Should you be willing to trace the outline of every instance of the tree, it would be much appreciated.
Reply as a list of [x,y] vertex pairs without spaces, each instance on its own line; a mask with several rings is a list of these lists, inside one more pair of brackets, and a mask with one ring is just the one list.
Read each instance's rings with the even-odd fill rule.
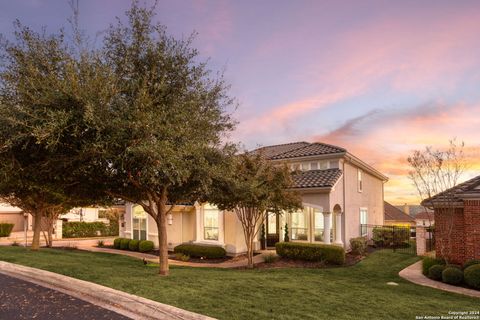
[[[415,186],[419,195],[422,200],[422,205],[427,209],[434,209],[436,213],[442,216],[446,222],[446,235],[441,241],[439,254],[444,257],[448,257],[451,252],[452,248],[450,241],[452,231],[454,226],[453,219],[456,212],[456,204],[457,200],[454,192],[452,188],[458,184],[459,180],[466,169],[466,164],[463,151],[464,146],[463,142],[459,144],[454,139],[449,141],[449,147],[444,150],[434,149],[431,147],[427,147],[423,150],[416,150],[408,159],[411,169],[409,173],[409,177]],[[429,218],[431,224],[430,213]]]
[[[104,83],[105,71],[109,71],[93,54],[76,52],[66,43],[63,31],[50,35],[35,32],[16,21],[15,40],[11,42],[2,39],[0,62],[0,197],[34,216],[35,221],[32,249],[37,251],[40,241],[40,232],[42,217],[51,222],[53,212],[84,203],[94,203],[106,201],[105,193],[98,190],[103,186],[91,183],[92,165],[84,160],[96,156],[92,154],[86,154],[80,147],[79,141],[95,142],[96,135],[89,123],[89,116],[94,102],[108,101],[109,94],[116,94],[113,90],[102,90],[98,83]],[[51,237],[52,224],[48,224],[47,229]]]
[[285,211],[292,211],[302,207],[301,197],[295,192],[291,191],[292,183],[292,176],[287,166],[276,166],[267,160],[260,154],[253,154],[245,153],[232,158],[231,163],[218,178],[214,185],[213,191],[208,198],[209,202],[215,204],[222,210],[234,211],[242,226],[247,247],[248,267],[253,269],[253,258],[254,242],[261,226],[268,213],[280,214]]
[[191,48],[192,38],[177,40],[168,35],[164,26],[153,23],[154,11],[142,8],[135,1],[126,15],[128,20],[124,23],[120,19],[107,30],[101,54],[104,64],[113,70],[111,77],[100,84],[99,90],[115,90],[115,96],[103,103],[94,103],[95,109],[90,115],[94,120],[95,132],[98,138],[94,143],[83,144],[85,153],[95,154],[95,162],[90,161],[92,168],[96,168],[98,182],[105,185],[110,195],[141,205],[156,223],[158,231],[160,275],[168,275],[168,255],[166,225],[167,214],[180,202],[194,202],[207,192],[212,176],[224,155],[231,148],[222,144],[222,139],[235,125],[227,112],[228,108],[234,106],[233,100],[227,95],[228,88],[221,75],[212,76],[205,62],[200,61],[197,50]]

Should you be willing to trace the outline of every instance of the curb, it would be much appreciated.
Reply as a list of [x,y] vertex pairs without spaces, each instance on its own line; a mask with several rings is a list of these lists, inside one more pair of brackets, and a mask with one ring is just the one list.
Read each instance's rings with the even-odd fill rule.
[[154,301],[96,284],[47,271],[19,265],[2,261],[0,261],[0,273],[23,280],[67,294],[133,319],[146,319],[151,320],[155,319],[176,320],[216,320],[213,318],[206,316]]
[[421,260],[398,272],[400,277],[413,283],[419,285],[433,288],[445,291],[464,295],[476,298],[480,298],[480,291],[451,285],[441,282],[432,280],[428,278],[422,274],[422,260]]

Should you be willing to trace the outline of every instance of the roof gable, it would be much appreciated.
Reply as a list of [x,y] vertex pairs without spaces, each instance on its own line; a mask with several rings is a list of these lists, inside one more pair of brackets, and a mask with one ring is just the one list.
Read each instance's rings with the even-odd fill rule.
[[331,188],[335,185],[338,180],[342,175],[342,171],[339,169],[329,169],[325,170],[314,170],[299,172],[293,175],[294,189],[317,188]]
[[385,201],[384,202],[384,217],[386,221],[397,221],[414,222],[414,219],[410,216],[394,206],[389,203]]

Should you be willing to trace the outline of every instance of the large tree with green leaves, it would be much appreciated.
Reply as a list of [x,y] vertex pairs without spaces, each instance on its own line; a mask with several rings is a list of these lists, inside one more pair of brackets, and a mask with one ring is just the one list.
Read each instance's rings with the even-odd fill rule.
[[[95,158],[95,154],[88,154],[81,147],[87,143],[94,144],[97,138],[91,117],[95,103],[101,103],[108,100],[115,92],[99,85],[105,83],[109,70],[94,53],[76,51],[68,44],[62,31],[48,36],[45,32],[37,33],[17,22],[13,42],[2,39],[0,61],[0,197],[34,216],[35,222],[34,237],[31,249],[38,250],[40,239],[40,229],[42,217],[48,217],[53,212],[65,211],[72,206],[97,203],[107,203],[109,196],[100,191],[103,185],[95,184],[91,176],[95,167],[90,159]],[[51,231],[51,225],[46,228]]]
[[98,108],[92,113],[99,139],[93,144],[86,145],[86,151],[96,155],[94,167],[104,169],[104,173],[96,175],[100,183],[105,184],[110,195],[141,205],[157,224],[160,255],[159,274],[168,275],[168,255],[166,225],[167,214],[180,202],[193,202],[201,198],[208,190],[210,183],[228,148],[223,145],[222,139],[235,126],[227,110],[235,105],[228,95],[228,88],[221,75],[211,73],[192,45],[192,38],[178,40],[168,35],[164,26],[154,23],[154,11],[139,7],[135,1],[126,15],[126,21],[118,20],[117,24],[111,26],[106,33],[101,53],[104,64],[113,70],[113,76],[98,88],[112,88],[116,93],[114,97],[104,103],[94,103]]
[[208,198],[209,202],[215,204],[222,210],[234,211],[242,226],[247,247],[248,267],[253,268],[253,258],[254,242],[260,229],[268,214],[281,214],[286,211],[292,211],[302,207],[301,197],[296,192],[292,191],[292,174],[286,165],[276,166],[259,154],[245,153],[232,158],[230,164],[223,167],[224,171],[218,175]]

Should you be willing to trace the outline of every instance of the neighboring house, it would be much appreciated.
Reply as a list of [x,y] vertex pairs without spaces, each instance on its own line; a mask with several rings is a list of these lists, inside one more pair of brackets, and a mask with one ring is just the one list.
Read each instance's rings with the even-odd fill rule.
[[419,226],[423,226],[428,227],[433,226],[435,222],[434,219],[434,213],[432,212],[423,211],[423,212],[418,213],[415,218],[416,225]]
[[11,206],[5,203],[0,203],[0,223],[13,223],[14,225],[12,232],[23,231],[26,223],[27,227],[27,230],[32,230],[33,219],[31,215],[24,215],[24,212],[19,208]]
[[[300,170],[294,177],[294,189],[301,194],[304,208],[291,214],[270,215],[265,222],[268,246],[272,246],[277,242],[284,240],[285,225],[288,225],[290,240],[309,243],[334,243],[348,248],[350,239],[367,233],[366,225],[384,225],[384,215],[383,186],[388,178],[343,148],[321,143],[298,142],[259,148],[253,151],[260,153],[273,163],[288,164],[292,170]],[[176,206],[167,219],[167,240],[170,249],[179,244],[186,242],[213,244],[225,247],[228,254],[233,255],[244,253],[246,249],[242,227],[240,222],[234,213],[221,211],[212,205],[195,203]],[[120,236],[137,239],[149,239],[158,245],[157,230],[154,220],[138,205],[127,203],[125,215],[121,219]],[[259,248],[260,244],[258,239],[254,245]]]
[[411,216],[394,206],[387,202],[384,202],[385,211],[385,215],[384,219],[385,221],[384,225],[405,226],[414,226],[415,224],[415,220]]
[[480,259],[480,176],[476,177],[423,201],[422,205],[433,207],[435,220],[435,249],[437,257],[442,257],[447,259],[451,263],[463,264],[466,261],[472,259]]

